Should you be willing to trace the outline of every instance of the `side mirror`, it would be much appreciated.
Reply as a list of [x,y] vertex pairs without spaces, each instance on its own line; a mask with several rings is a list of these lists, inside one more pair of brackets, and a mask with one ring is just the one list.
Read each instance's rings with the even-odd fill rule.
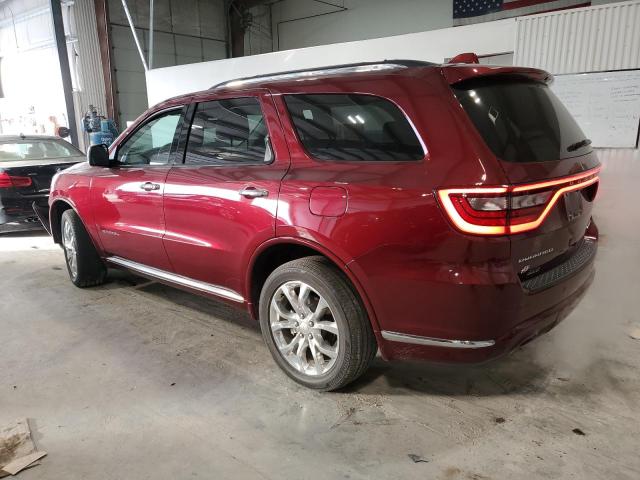
[[106,145],[102,144],[98,144],[96,145],[91,145],[87,152],[87,158],[88,162],[91,166],[104,167],[110,167],[109,153]]

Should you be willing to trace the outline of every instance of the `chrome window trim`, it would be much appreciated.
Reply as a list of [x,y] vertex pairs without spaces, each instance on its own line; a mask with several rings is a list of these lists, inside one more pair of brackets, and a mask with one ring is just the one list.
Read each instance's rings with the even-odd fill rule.
[[187,287],[203,292],[208,293],[240,303],[244,302],[244,298],[235,291],[222,287],[186,277],[142,264],[116,256],[112,256],[105,259],[109,262],[114,264],[151,277]]
[[392,341],[420,345],[464,349],[469,349],[486,348],[495,345],[495,340],[481,340],[477,341],[473,340],[465,340],[443,339],[427,337],[382,330],[381,334],[384,339]]

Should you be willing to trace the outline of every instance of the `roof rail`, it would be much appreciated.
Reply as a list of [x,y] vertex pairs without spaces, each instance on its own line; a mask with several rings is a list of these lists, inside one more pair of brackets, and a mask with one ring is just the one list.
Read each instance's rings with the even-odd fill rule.
[[330,75],[348,73],[357,73],[398,69],[412,67],[421,67],[437,65],[430,62],[415,60],[385,60],[378,62],[368,62],[327,66],[271,73],[235,79],[222,82],[211,87],[211,89],[226,87],[244,86],[249,84],[267,81],[285,80],[303,78],[308,76],[321,75]]

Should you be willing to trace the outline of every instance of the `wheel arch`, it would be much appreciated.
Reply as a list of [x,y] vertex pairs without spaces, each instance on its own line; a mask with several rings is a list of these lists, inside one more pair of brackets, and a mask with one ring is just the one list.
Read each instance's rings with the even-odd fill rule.
[[254,253],[248,265],[245,282],[247,299],[249,312],[254,319],[258,319],[258,308],[260,293],[267,278],[277,267],[289,261],[309,256],[319,255],[328,259],[346,276],[356,291],[366,310],[374,332],[377,339],[380,330],[374,310],[361,283],[356,276],[341,259],[320,244],[304,239],[292,237],[278,237],[263,243]]
[[71,202],[65,199],[56,199],[51,205],[49,214],[50,220],[51,234],[55,243],[57,244],[61,244],[61,219],[62,215],[66,210],[73,209],[77,214],[77,211]]

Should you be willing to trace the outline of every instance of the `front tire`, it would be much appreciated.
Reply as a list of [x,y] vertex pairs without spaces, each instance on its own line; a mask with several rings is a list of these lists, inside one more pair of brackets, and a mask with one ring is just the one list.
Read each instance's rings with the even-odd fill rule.
[[72,283],[78,287],[83,288],[100,285],[105,281],[107,271],[77,213],[73,209],[69,209],[62,213],[61,222],[61,232],[62,246],[64,251],[67,268]]
[[261,293],[259,311],[262,334],[275,361],[293,380],[309,388],[324,391],[336,390],[353,381],[365,372],[377,352],[377,344],[366,311],[353,288],[342,272],[324,257],[316,256],[291,261],[277,268],[267,279]]

